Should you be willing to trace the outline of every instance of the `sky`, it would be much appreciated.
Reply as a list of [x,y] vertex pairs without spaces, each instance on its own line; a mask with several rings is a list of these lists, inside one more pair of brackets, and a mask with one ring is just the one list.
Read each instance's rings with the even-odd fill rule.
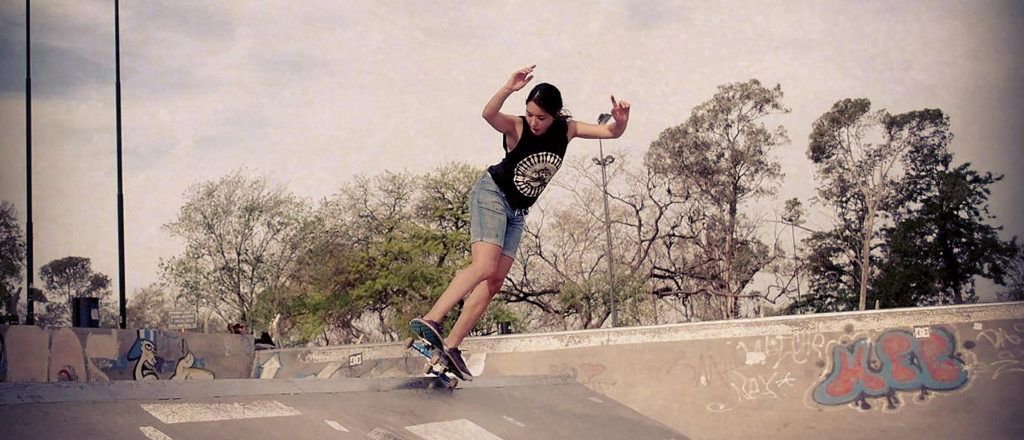
[[[315,202],[334,193],[357,174],[372,176],[388,170],[423,173],[453,161],[484,167],[502,159],[501,137],[479,116],[483,106],[516,69],[536,64],[534,84],[548,81],[561,89],[567,107],[578,120],[591,121],[611,107],[609,95],[632,103],[629,125],[623,137],[603,145],[638,162],[660,132],[685,121],[694,107],[713,96],[719,85],[756,79],[769,86],[780,84],[790,113],[771,120],[785,127],[791,142],[775,151],[786,177],[772,206],[797,196],[808,206],[817,184],[806,151],[811,123],[841,98],[864,98],[893,113],[939,107],[951,117],[955,163],[971,162],[975,169],[1006,175],[993,189],[990,206],[1005,239],[1024,233],[1024,60],[1024,2],[1008,0],[840,1],[836,0],[720,1],[601,0],[597,1],[323,1],[321,0],[120,2],[123,170],[125,205],[126,286],[129,293],[159,280],[158,261],[179,254],[185,246],[161,228],[175,219],[189,185],[217,179],[243,167]],[[94,270],[110,275],[116,293],[118,275],[114,0],[31,1],[32,150],[35,273],[49,261],[71,255],[92,258]],[[25,1],[0,0],[0,199],[14,203],[24,228],[26,212],[26,52]],[[596,155],[597,142],[580,140],[571,143],[568,155]],[[507,99],[503,112],[522,115],[525,90]],[[808,226],[828,229],[828,219],[818,211]],[[982,286],[982,298],[993,296],[993,286]]]

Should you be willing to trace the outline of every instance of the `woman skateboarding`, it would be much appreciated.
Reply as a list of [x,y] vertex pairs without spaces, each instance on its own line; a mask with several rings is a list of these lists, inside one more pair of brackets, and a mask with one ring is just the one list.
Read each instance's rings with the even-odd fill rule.
[[[525,116],[513,116],[499,112],[505,101],[511,94],[524,88],[533,78],[534,65],[514,72],[510,79],[485,105],[481,115],[494,129],[503,134],[505,155],[501,162],[488,168],[474,185],[470,193],[471,264],[457,274],[432,308],[424,317],[412,319],[411,331],[440,349],[450,357],[450,364],[468,380],[472,378],[458,347],[478,321],[501,286],[511,266],[520,242],[526,214],[560,167],[569,142],[576,137],[587,139],[612,139],[620,137],[627,125],[630,104],[611,97],[613,122],[607,125],[590,124],[572,120],[564,109],[560,92],[555,86],[545,83],[535,85],[526,98]],[[441,323],[458,302],[465,298],[465,304],[449,336],[445,337]]]

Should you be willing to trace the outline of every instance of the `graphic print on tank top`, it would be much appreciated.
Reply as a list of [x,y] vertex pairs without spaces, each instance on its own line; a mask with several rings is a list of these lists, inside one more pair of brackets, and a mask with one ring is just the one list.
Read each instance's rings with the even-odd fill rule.
[[550,152],[541,152],[530,155],[519,163],[514,172],[514,182],[517,189],[524,195],[528,197],[538,197],[560,167],[562,160],[558,155]]

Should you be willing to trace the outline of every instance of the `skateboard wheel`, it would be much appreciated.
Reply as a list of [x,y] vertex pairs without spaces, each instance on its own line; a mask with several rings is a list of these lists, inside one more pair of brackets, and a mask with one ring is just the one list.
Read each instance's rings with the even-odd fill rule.
[[440,363],[442,359],[441,355],[437,353],[432,353],[432,355],[430,359],[430,364],[432,365],[436,365]]
[[424,374],[428,374],[432,372],[433,370],[433,366],[429,363],[425,363],[423,368],[423,372]]
[[448,386],[449,389],[455,389],[457,386],[459,382],[459,380],[457,378],[451,377]]
[[412,347],[415,340],[415,339],[410,337],[405,340],[405,346],[407,349]]

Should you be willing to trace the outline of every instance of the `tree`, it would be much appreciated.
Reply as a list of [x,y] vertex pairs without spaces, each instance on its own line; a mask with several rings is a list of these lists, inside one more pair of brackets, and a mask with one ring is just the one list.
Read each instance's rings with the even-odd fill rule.
[[1009,242],[1002,241],[998,235],[1000,229],[984,223],[994,217],[989,214],[987,202],[991,186],[1003,178],[989,173],[982,174],[970,168],[969,162],[952,168],[953,154],[944,151],[936,152],[925,151],[925,156],[915,156],[908,166],[907,175],[899,188],[900,207],[895,211],[895,225],[885,230],[888,240],[876,291],[895,306],[958,304],[976,301],[974,278],[981,276],[1002,285],[1017,251],[1016,236]]
[[22,281],[22,273],[25,263],[25,252],[26,247],[25,240],[20,227],[17,222],[18,215],[13,204],[3,200],[0,204],[0,308],[6,311],[7,316],[17,320],[17,307],[18,295],[21,289],[15,289]]
[[690,212],[687,224],[678,226],[688,239],[674,244],[683,253],[675,256],[686,260],[686,264],[656,269],[655,275],[664,278],[681,277],[692,280],[691,288],[715,296],[724,303],[724,318],[731,319],[739,316],[739,298],[752,295],[746,292],[754,276],[778,256],[776,248],[765,245],[757,236],[759,222],[740,211],[746,204],[774,194],[783,177],[780,164],[771,157],[775,148],[788,142],[784,128],[769,129],[762,120],[772,115],[790,112],[783,106],[781,85],[769,89],[753,79],[744,83],[733,83],[721,86],[712,99],[697,106],[684,124],[664,130],[652,144],[645,158],[647,166],[659,173],[678,178],[678,186],[689,187],[697,204]]
[[802,260],[806,270],[809,292],[788,305],[789,313],[817,313],[853,310],[858,308],[860,279],[857,275],[858,259],[851,257],[850,249],[858,249],[859,238],[849,233],[851,228],[837,227],[830,231],[816,231],[803,241],[807,253]]
[[278,298],[276,312],[282,314],[283,326],[300,329],[300,339],[319,343],[346,342],[364,337],[368,340],[395,340],[408,319],[426,312],[458,270],[464,267],[469,257],[468,208],[469,190],[484,170],[461,164],[446,164],[425,175],[387,172],[373,177],[358,176],[340,189],[337,195],[326,201],[317,214],[323,229],[323,239],[303,257],[302,269],[296,272]]
[[[950,138],[947,117],[938,109],[929,109],[893,115],[884,110],[872,112],[869,99],[843,99],[812,123],[807,155],[815,166],[815,174],[819,181],[817,201],[834,211],[836,224],[831,232],[813,234],[808,243],[815,253],[810,260],[812,293],[824,298],[831,297],[827,302],[842,309],[849,301],[848,297],[836,295],[857,294],[857,308],[863,310],[867,308],[868,288],[872,280],[873,254],[881,242],[877,232],[884,224],[884,214],[894,209],[894,191],[902,171],[901,166],[923,156],[945,150]],[[830,292],[825,289],[838,289],[843,290]]]
[[168,330],[170,321],[169,312],[172,307],[172,302],[166,291],[158,284],[154,283],[146,287],[136,290],[126,304],[127,322],[127,327],[131,329],[147,329]]
[[178,290],[177,297],[183,302],[210,309],[227,322],[247,322],[251,311],[262,293],[280,288],[295,267],[298,257],[310,247],[318,232],[311,218],[309,203],[287,192],[282,186],[274,185],[265,177],[248,177],[239,170],[217,180],[193,185],[186,192],[186,201],[175,220],[163,226],[171,235],[185,241],[185,253],[161,262],[162,275],[169,285]]
[[1018,244],[1017,254],[1008,270],[1007,279],[1008,277],[1007,289],[1000,292],[997,295],[999,301],[1024,301],[1024,243]]
[[418,178],[419,193],[414,206],[415,218],[422,224],[440,233],[439,237],[445,242],[441,245],[445,250],[441,262],[451,252],[461,255],[468,251],[469,227],[470,220],[468,207],[471,188],[481,176],[484,170],[462,163],[450,163],[439,167],[432,172]]
[[417,178],[411,174],[387,172],[374,178],[358,177],[353,183],[342,188],[337,198],[331,202],[336,216],[347,224],[353,239],[352,265],[355,279],[351,294],[362,308],[375,316],[380,334],[388,341],[398,337],[398,322],[407,321],[431,298],[430,291],[448,281],[440,268],[433,263],[441,251],[440,241],[434,240],[423,226],[416,223],[414,209],[417,196]]
[[[781,216],[782,223],[789,226],[791,233],[793,256],[793,269],[792,273],[795,283],[797,298],[801,297],[801,283],[800,274],[803,269],[803,265],[800,259],[801,251],[797,244],[796,235],[796,228],[804,229],[802,225],[806,222],[803,217],[805,213],[802,202],[797,198],[789,198],[785,203],[783,212]],[[793,289],[788,288],[782,289],[787,292]],[[791,283],[786,283],[787,287]]]
[[254,312],[260,321],[269,322],[276,316],[280,316],[278,346],[322,341],[322,346],[333,343],[350,344],[373,334],[370,329],[361,327],[358,321],[365,313],[363,305],[355,296],[353,291],[356,285],[355,275],[351,267],[355,259],[351,249],[341,242],[325,241],[308,250],[300,259],[297,270],[290,274],[287,284],[278,290],[266,292]]
[[[606,257],[603,216],[597,216],[593,207],[600,206],[600,192],[585,192],[572,189],[572,201],[561,200],[557,203],[547,203],[534,207],[524,229],[520,247],[509,275],[510,282],[498,297],[504,302],[528,304],[539,309],[547,316],[548,324],[554,324],[559,328],[600,328],[611,315],[607,270],[603,262]],[[557,185],[562,186],[566,180],[578,175],[566,169]]]
[[92,271],[90,258],[70,256],[54,260],[41,267],[39,272],[40,280],[47,292],[48,302],[46,313],[39,316],[40,325],[71,325],[71,301],[75,298],[98,297],[101,303],[110,293],[111,280],[107,275]]

